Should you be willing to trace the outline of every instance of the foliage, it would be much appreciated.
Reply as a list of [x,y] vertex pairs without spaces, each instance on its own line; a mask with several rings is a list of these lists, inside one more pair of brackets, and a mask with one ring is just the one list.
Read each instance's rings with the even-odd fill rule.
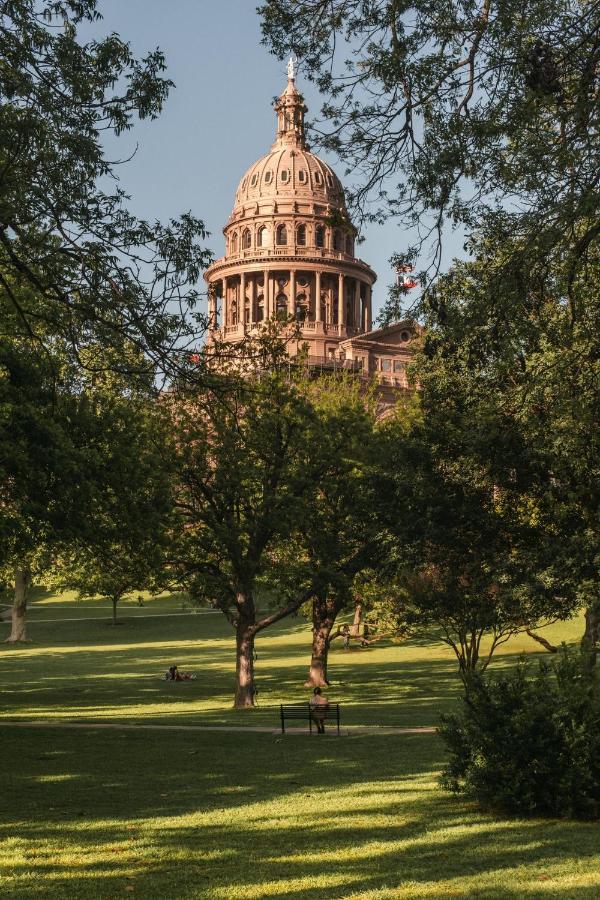
[[[444,452],[463,482],[471,481],[481,471],[494,487],[495,504],[503,515],[517,515],[529,521],[536,531],[542,530],[561,594],[589,607],[591,643],[598,619],[593,613],[598,593],[600,482],[597,418],[600,407],[600,380],[598,336],[600,329],[598,252],[590,250],[585,272],[573,275],[568,259],[552,258],[539,262],[518,242],[505,238],[504,243],[485,243],[474,261],[455,264],[430,293],[430,325],[416,362],[421,387],[424,419],[443,424],[444,443],[436,452]],[[508,278],[499,278],[508,261],[519,256]]]
[[[308,76],[325,96],[321,121],[313,128],[312,141],[337,153],[357,180],[353,200],[360,206],[370,197],[376,202],[373,218],[397,217],[404,226],[417,228],[420,243],[432,233],[440,237],[446,222],[462,225],[470,235],[499,219],[507,225],[507,233],[524,238],[538,258],[553,248],[564,248],[574,267],[584,266],[586,250],[599,235],[597,174],[598,118],[598,6],[585,0],[509,0],[500,4],[462,0],[441,4],[420,0],[265,0],[260,8],[265,43],[280,59],[291,51],[298,54]],[[397,318],[399,297],[392,298],[386,318]],[[419,246],[406,250],[396,262],[414,260]]]
[[512,813],[588,818],[600,818],[600,684],[595,671],[590,669],[585,659],[563,650],[554,664],[540,663],[537,673],[533,677],[524,663],[513,672],[496,678],[476,679],[465,696],[462,714],[445,717],[441,734],[451,753],[443,778],[445,785],[487,805]]
[[123,393],[123,385],[101,384],[97,378],[92,398],[96,431],[88,437],[92,461],[85,474],[88,490],[92,493],[89,526],[54,560],[54,583],[63,588],[76,589],[80,598],[102,596],[112,600],[115,621],[117,603],[125,594],[142,589],[160,589],[166,563],[171,513],[170,472],[162,449],[166,439],[161,411],[153,398]]
[[[554,553],[559,539],[539,511],[536,494],[526,479],[507,479],[501,489],[493,468],[487,464],[489,455],[497,454],[499,440],[506,439],[509,446],[519,438],[514,429],[505,433],[490,414],[474,417],[469,404],[460,404],[460,382],[439,407],[431,404],[425,386],[420,408],[413,401],[398,407],[396,415],[385,421],[383,453],[387,460],[379,493],[387,499],[383,507],[390,533],[396,538],[396,548],[388,573],[397,586],[396,606],[408,625],[436,624],[443,630],[444,639],[457,655],[461,677],[467,682],[475,671],[486,668],[497,646],[519,630],[556,618],[568,618],[577,602],[575,591],[565,585]],[[480,652],[485,634],[492,636],[484,655]]]
[[[164,77],[165,57],[158,48],[139,60],[133,56],[130,45],[115,34],[82,44],[78,37],[78,26],[101,19],[95,0],[12,0],[0,8],[0,196],[0,290],[3,300],[13,307],[19,335],[43,347],[54,337],[62,339],[80,366],[94,369],[108,362],[126,372],[132,358],[118,352],[129,343],[138,349],[137,363],[147,369],[178,370],[187,359],[185,348],[195,337],[200,323],[187,315],[199,299],[195,284],[210,256],[198,241],[206,236],[203,223],[189,213],[166,224],[139,220],[125,208],[128,198],[121,188],[107,193],[106,186],[117,179],[119,162],[106,149],[106,135],[117,136],[131,128],[135,119],[154,119],[159,115],[172,83]],[[114,357],[85,357],[83,352],[90,343],[117,351]],[[12,289],[16,279],[30,288],[28,301]]]

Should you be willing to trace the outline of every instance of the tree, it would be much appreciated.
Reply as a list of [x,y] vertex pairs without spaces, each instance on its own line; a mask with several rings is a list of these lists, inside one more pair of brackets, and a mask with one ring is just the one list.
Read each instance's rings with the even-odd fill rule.
[[307,685],[320,686],[329,684],[327,666],[333,626],[339,613],[353,603],[353,585],[358,574],[377,563],[385,554],[385,543],[377,513],[379,500],[373,489],[373,470],[377,463],[377,444],[375,428],[375,397],[359,380],[341,375],[336,377],[321,377],[311,385],[310,395],[318,411],[326,415],[329,427],[339,437],[339,458],[320,479],[314,501],[306,510],[303,539],[308,565],[321,584],[311,601],[310,614],[312,622],[312,649]]
[[[196,597],[206,598],[224,613],[236,633],[235,707],[241,708],[255,705],[254,644],[258,633],[293,612],[320,587],[306,566],[302,536],[308,510],[321,480],[338,461],[341,441],[311,404],[303,387],[305,379],[300,370],[290,369],[282,343],[272,347],[272,336],[266,332],[264,352],[250,353],[243,368],[237,362],[229,373],[221,369],[209,391],[176,390],[163,399],[172,416],[173,442],[168,450],[177,463],[175,504],[180,516],[179,543],[174,556],[174,572]],[[267,585],[275,608],[261,614],[257,608],[257,593]]]
[[[409,625],[437,625],[458,659],[460,674],[467,688],[476,672],[485,670],[496,648],[516,632],[571,615],[577,603],[577,592],[563,577],[558,554],[561,539],[544,513],[543,499],[536,490],[536,481],[520,468],[500,479],[501,469],[521,459],[518,432],[491,403],[474,411],[457,378],[442,407],[426,407],[418,417],[400,415],[385,422],[388,441],[387,505],[388,527],[396,536],[397,546],[391,570],[401,589],[397,597],[398,611]],[[484,636],[490,636],[490,647],[485,655],[480,651]],[[424,407],[430,399],[429,384],[424,389]],[[495,472],[490,459],[499,461]]]
[[[429,327],[417,365],[425,416],[445,417],[469,447],[474,466],[488,472],[499,500],[518,509],[528,495],[531,515],[544,527],[561,591],[586,608],[587,625],[584,640],[593,662],[597,653],[599,553],[597,521],[600,507],[598,460],[599,454],[597,420],[600,407],[598,329],[600,322],[598,252],[590,247],[585,272],[578,272],[573,279],[569,258],[561,255],[541,261],[525,253],[518,239],[483,245],[474,261],[456,264],[431,293]],[[510,277],[501,282],[497,273],[520,252],[523,264],[513,267]]]
[[49,555],[84,527],[84,517],[89,497],[89,487],[84,474],[86,467],[86,450],[81,421],[86,418],[85,404],[74,390],[73,373],[57,349],[53,356],[38,353],[29,341],[7,337],[0,337],[0,484],[2,499],[0,506],[0,570],[7,580],[14,583],[14,599],[11,631],[8,642],[26,641],[26,617],[27,597],[33,576],[47,565]]
[[[97,0],[9,0],[0,9],[0,157],[0,289],[14,311],[19,334],[44,348],[53,337],[61,338],[79,364],[93,370],[103,362],[125,371],[133,357],[119,351],[131,344],[137,348],[136,362],[147,370],[179,371],[187,359],[186,348],[204,326],[203,319],[190,314],[199,297],[195,284],[210,255],[198,242],[205,237],[204,224],[189,213],[166,224],[139,220],[126,209],[127,197],[121,188],[106,193],[105,186],[118,179],[114,151],[106,153],[105,136],[118,136],[131,128],[135,119],[157,118],[173,83],[164,77],[165,59],[158,49],[138,61],[127,43],[116,34],[81,44],[76,30],[82,23],[100,21]],[[90,343],[117,351],[111,356],[90,357],[83,352]],[[12,289],[15,281],[29,285],[28,301]]]
[[[498,221],[540,257],[552,249],[563,248],[574,270],[584,267],[586,252],[599,236],[597,154],[599,117],[598,90],[598,6],[581,0],[509,0],[500,4],[462,0],[436,5],[424,0],[266,0],[260,8],[264,41],[279,58],[294,51],[325,98],[320,121],[312,132],[313,143],[335,151],[358,182],[351,198],[358,207],[373,199],[376,208],[368,216],[381,221],[391,216],[418,231],[417,246],[404,252],[404,262],[415,258],[420,244],[433,234],[440,238],[446,223],[464,226],[468,236]],[[397,318],[399,295],[391,300],[386,316]]]
[[80,597],[104,596],[112,601],[113,625],[117,625],[117,604],[127,593],[144,588],[158,590],[163,582],[172,515],[170,470],[162,450],[166,439],[163,413],[152,398],[123,393],[123,389],[111,379],[109,384],[95,384],[93,399],[99,430],[90,440],[93,451],[93,463],[85,475],[91,483],[92,499],[90,527],[59,556],[55,563],[55,583],[64,588],[77,590]]

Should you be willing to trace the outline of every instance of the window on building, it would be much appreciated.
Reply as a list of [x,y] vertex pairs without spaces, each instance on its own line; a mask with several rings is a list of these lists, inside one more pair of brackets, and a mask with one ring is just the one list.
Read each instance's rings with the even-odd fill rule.
[[238,248],[238,237],[237,232],[234,232],[231,236],[230,242],[231,250],[232,253],[236,253]]
[[327,184],[329,187],[333,187],[333,180],[331,175],[329,174],[326,175]]
[[400,335],[400,337],[403,342],[407,342],[409,341],[411,336],[409,331],[402,331]]
[[281,171],[280,175],[280,179],[283,184],[287,183],[289,179],[289,170],[285,169]]
[[333,249],[339,251],[342,247],[342,236],[340,230],[336,229],[333,235]]
[[404,369],[404,364],[402,361],[398,360],[394,360],[394,362],[393,369],[395,373],[402,373]]
[[286,225],[282,224],[277,227],[276,237],[276,241],[277,245],[287,245],[287,230]]
[[264,295],[260,294],[257,298],[257,321],[262,321],[264,318]]
[[346,252],[349,256],[353,254],[353,243],[352,238],[349,234],[346,238]]
[[267,226],[261,226],[258,231],[257,236],[257,246],[262,247],[267,246],[268,242],[268,231]]
[[323,226],[317,226],[315,234],[315,241],[316,247],[320,248],[324,247],[325,238],[325,234]]
[[307,176],[306,171],[301,169],[298,173],[298,179],[300,183],[304,184],[307,180]]
[[391,372],[391,360],[387,359],[385,359],[381,361],[381,371],[386,372]]
[[251,248],[252,241],[250,229],[246,228],[243,232],[242,237],[242,249],[247,249]]
[[323,182],[322,174],[318,171],[316,171],[314,175],[315,184],[319,186],[321,186]]
[[297,231],[297,244],[300,246],[306,246],[306,225],[299,225]]
[[251,181],[251,187],[257,186],[256,185],[258,178],[258,174],[256,173],[252,176]]
[[277,319],[284,321],[287,317],[287,297],[283,294],[278,294],[276,298],[276,311]]
[[273,174],[271,170],[269,170],[265,173],[264,180],[266,184],[270,184],[272,180]]

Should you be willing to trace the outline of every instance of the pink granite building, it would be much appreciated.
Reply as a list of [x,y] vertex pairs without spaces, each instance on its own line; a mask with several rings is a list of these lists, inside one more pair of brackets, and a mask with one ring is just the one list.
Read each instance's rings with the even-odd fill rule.
[[377,277],[369,265],[355,255],[356,231],[348,216],[342,185],[330,166],[309,151],[304,134],[305,102],[296,87],[293,66],[290,61],[287,86],[275,105],[277,128],[275,141],[269,152],[250,167],[238,186],[233,210],[224,230],[226,254],[211,265],[205,275],[209,289],[209,317],[213,335],[227,342],[237,342],[270,317],[296,318],[299,341],[290,344],[292,354],[298,346],[308,347],[308,363],[327,367],[338,366],[373,375],[390,388],[407,386],[405,372],[413,326],[410,322],[372,331],[372,288]]

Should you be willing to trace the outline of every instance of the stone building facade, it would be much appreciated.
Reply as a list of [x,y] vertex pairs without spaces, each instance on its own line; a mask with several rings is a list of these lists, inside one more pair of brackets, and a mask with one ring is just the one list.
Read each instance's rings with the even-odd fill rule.
[[277,131],[272,149],[249,168],[238,186],[233,211],[224,229],[225,255],[212,264],[204,275],[208,284],[210,331],[220,341],[237,342],[269,318],[296,318],[298,341],[290,344],[290,352],[302,345],[308,348],[308,363],[329,367],[338,366],[378,377],[382,385],[406,387],[405,366],[412,329],[412,323],[372,331],[372,289],[377,277],[368,264],[355,256],[356,230],[348,217],[342,185],[330,167],[308,150],[304,132],[305,101],[296,87],[293,66],[290,62],[287,86],[275,104]]

